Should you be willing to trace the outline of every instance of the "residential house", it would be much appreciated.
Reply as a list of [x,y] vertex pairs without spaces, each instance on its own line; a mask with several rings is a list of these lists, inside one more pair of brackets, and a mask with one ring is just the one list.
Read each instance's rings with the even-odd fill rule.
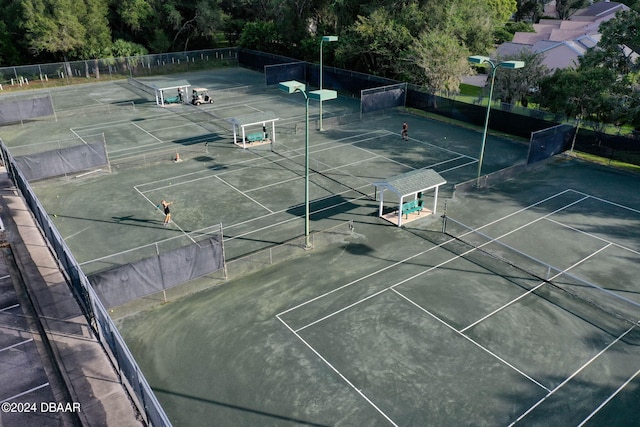
[[[513,41],[501,44],[497,49],[496,54],[500,57],[512,57],[523,50],[541,53],[544,57],[543,64],[547,66],[550,70],[573,67],[577,66],[579,58],[590,48],[595,46],[601,38],[599,31],[600,24],[614,18],[617,12],[629,10],[627,6],[621,3],[609,1],[599,1],[586,8],[578,10],[567,20],[541,19],[539,23],[533,25],[535,32],[517,32],[514,36]],[[548,11],[553,13],[553,8]]]

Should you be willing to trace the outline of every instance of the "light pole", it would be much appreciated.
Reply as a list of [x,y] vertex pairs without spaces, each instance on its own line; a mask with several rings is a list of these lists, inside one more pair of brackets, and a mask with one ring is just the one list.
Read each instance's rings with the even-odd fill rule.
[[320,102],[337,98],[337,92],[332,90],[319,90],[307,92],[305,84],[294,80],[291,81],[279,82],[279,89],[289,94],[299,92],[305,96],[305,216],[305,249],[311,249],[310,238],[309,222],[310,211],[309,202],[309,99],[319,100]]
[[523,61],[506,61],[495,63],[488,57],[484,56],[475,55],[467,57],[470,63],[481,65],[482,64],[489,64],[491,68],[491,72],[490,76],[491,80],[490,86],[489,99],[486,114],[481,149],[478,166],[476,187],[480,187],[480,179],[488,128],[489,119],[496,72],[497,68],[499,67],[511,69],[523,68],[525,64]]
[[[320,43],[320,68],[319,89],[323,91],[323,42],[334,42],[338,40],[338,36],[322,36]],[[319,108],[319,130],[322,131],[324,130],[322,124],[322,101],[320,101]]]

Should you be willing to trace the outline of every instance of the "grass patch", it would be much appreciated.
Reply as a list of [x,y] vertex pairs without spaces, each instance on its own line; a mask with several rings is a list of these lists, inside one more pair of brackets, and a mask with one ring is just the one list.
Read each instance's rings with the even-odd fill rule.
[[130,76],[135,77],[150,77],[154,76],[208,70],[233,66],[237,66],[237,59],[220,59],[212,58],[193,62],[171,63],[151,67],[153,68],[137,67],[133,73],[127,72],[101,73],[98,79],[93,73],[89,77],[81,76],[30,80],[28,84],[18,85],[3,84],[0,94],[9,93],[14,93],[22,91],[38,89],[45,89],[91,83],[96,83],[123,80]]
[[483,88],[481,87],[476,86],[463,83],[461,83],[459,88],[460,90],[460,94],[476,98],[482,95],[483,93]]
[[595,155],[587,153],[574,151],[571,155],[574,157],[593,163],[607,166],[633,173],[640,173],[640,166],[616,160],[605,158]]

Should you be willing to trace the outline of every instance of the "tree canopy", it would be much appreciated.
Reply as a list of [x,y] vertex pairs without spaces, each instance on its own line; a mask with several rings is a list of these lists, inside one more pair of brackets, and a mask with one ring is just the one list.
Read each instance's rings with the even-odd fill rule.
[[[531,25],[543,16],[543,8],[550,0],[187,0],[0,0],[4,13],[0,18],[0,66],[62,61],[174,51],[182,51],[238,45],[314,62],[318,60],[319,40],[321,35],[339,35],[339,42],[328,44],[324,54],[326,62],[340,67],[396,79],[420,85],[434,92],[452,93],[458,90],[462,78],[470,69],[466,59],[468,55],[492,55],[497,42],[509,40],[514,31],[531,30]],[[522,59],[528,64],[524,69],[497,73],[495,96],[508,102],[526,102],[532,89],[536,89],[541,102],[546,108],[592,118],[607,117],[620,123],[640,124],[640,65],[634,52],[640,51],[640,2],[636,0],[621,0],[633,9],[601,25],[602,38],[597,47],[588,51],[582,58],[577,70],[562,70],[547,78],[538,55],[504,59]],[[556,9],[565,18],[588,2],[584,0],[555,0]],[[567,87],[577,90],[591,88],[584,96],[590,96],[589,102],[566,102]],[[577,86],[568,83],[566,79],[582,82]]]

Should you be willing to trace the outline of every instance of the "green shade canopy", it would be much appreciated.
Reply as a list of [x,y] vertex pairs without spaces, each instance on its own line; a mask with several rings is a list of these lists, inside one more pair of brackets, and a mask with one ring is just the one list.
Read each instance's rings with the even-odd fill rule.
[[299,82],[295,80],[290,80],[292,81],[287,81],[278,83],[279,89],[287,93],[294,93],[297,91],[305,92],[306,90],[306,85],[303,83]]
[[446,183],[446,180],[433,169],[420,170],[416,170],[390,178],[386,181],[373,183],[374,186],[392,191],[401,197],[408,195],[415,194],[419,192],[429,190]]
[[317,90],[309,92],[309,98],[315,100],[321,101],[325,101],[335,99],[337,98],[337,92],[333,90],[321,89],[323,90]]

